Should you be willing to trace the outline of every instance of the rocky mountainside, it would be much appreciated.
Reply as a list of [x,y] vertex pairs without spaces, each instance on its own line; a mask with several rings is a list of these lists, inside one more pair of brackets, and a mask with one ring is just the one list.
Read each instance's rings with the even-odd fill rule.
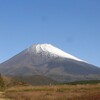
[[1,64],[0,65],[0,73],[4,74],[2,75],[23,76],[32,76],[36,75],[45,76],[53,79],[54,80],[62,82],[68,81],[81,80],[99,79],[100,79],[100,68],[90,64],[85,61],[84,61],[69,54],[49,44],[35,44],[30,47],[26,49],[20,53],[16,55],[10,59],[6,61]]

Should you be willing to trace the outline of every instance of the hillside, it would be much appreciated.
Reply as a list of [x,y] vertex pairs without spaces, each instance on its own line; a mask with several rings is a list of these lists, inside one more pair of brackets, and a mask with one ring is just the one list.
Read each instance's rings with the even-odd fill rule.
[[20,81],[27,83],[31,85],[38,85],[36,86],[41,85],[49,85],[58,84],[58,82],[54,80],[44,76],[36,75],[32,75],[34,76],[13,76],[13,79],[17,79],[15,80],[22,82]]

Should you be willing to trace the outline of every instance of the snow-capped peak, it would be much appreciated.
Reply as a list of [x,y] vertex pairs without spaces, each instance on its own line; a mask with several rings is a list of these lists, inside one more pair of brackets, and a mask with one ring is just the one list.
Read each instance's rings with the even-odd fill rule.
[[38,54],[39,53],[46,52],[44,53],[49,53],[56,56],[67,58],[79,61],[84,61],[82,60],[77,58],[59,49],[50,44],[34,44],[36,45],[32,45],[29,49],[28,47],[28,51]]

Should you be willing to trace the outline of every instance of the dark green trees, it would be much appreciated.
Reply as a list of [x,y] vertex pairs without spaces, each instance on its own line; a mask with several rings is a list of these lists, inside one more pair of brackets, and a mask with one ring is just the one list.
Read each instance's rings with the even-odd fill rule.
[[1,74],[0,75],[0,90],[2,90],[5,86],[4,81]]

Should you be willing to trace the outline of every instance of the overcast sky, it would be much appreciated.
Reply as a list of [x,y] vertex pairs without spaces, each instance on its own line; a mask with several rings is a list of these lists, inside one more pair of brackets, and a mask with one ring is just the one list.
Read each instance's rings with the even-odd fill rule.
[[66,52],[71,54],[90,63],[95,65],[100,66],[100,0],[0,0],[0,63],[1,63],[6,60],[17,54],[26,48],[35,43],[48,43],[53,45],[65,51]]

